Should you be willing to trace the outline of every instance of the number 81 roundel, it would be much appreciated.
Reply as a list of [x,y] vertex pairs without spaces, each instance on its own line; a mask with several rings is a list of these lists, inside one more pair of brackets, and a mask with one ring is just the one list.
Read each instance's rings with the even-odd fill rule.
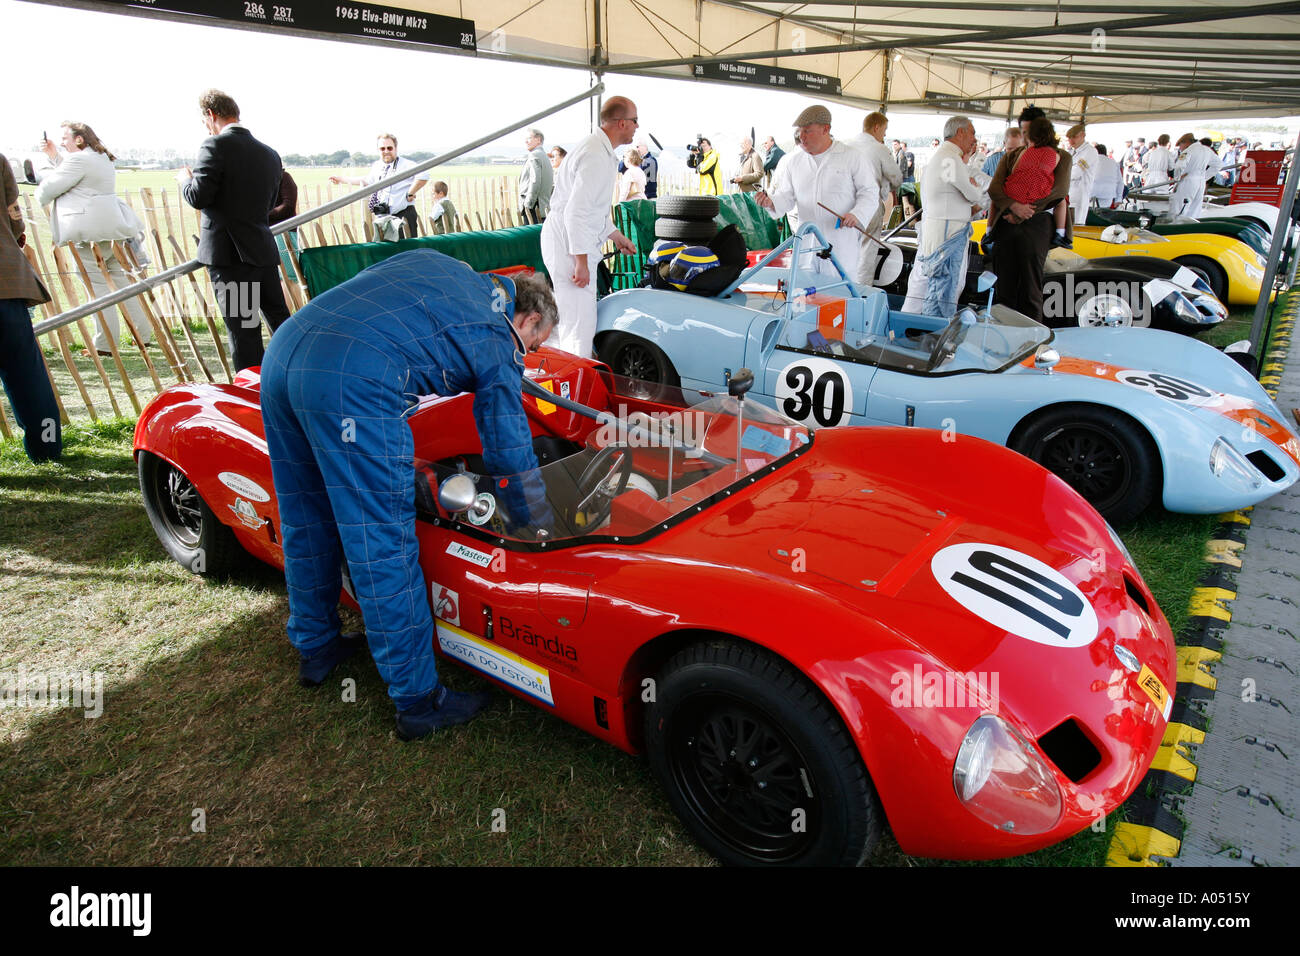
[[949,546],[936,553],[931,562],[932,573],[944,590],[960,605],[995,626],[1034,642],[1062,648],[1087,647],[1098,635],[1098,621],[1093,607],[1076,586],[1055,569],[1029,556],[1011,549],[990,544],[970,543]]

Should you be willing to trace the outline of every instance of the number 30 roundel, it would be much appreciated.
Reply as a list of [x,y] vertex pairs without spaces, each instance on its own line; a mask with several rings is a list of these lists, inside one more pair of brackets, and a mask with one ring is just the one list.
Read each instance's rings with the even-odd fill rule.
[[826,427],[846,424],[853,409],[853,395],[849,377],[839,364],[829,359],[805,357],[781,370],[776,381],[775,394],[779,408],[786,416],[803,423]]
[[1027,555],[1011,549],[989,544],[969,543],[949,546],[936,553],[931,562],[931,570],[937,581],[951,597],[966,609],[997,627],[1034,642],[1061,648],[1088,646],[1098,635],[1098,621],[1093,607],[1076,586],[1055,569]]

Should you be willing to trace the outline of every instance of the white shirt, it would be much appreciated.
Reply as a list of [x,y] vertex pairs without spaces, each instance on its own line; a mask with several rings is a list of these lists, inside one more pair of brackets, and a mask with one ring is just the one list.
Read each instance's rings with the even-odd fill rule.
[[1170,150],[1162,145],[1149,150],[1145,158],[1143,181],[1143,187],[1161,184],[1169,181],[1173,158]]
[[645,189],[647,181],[646,173],[639,167],[628,165],[619,180],[618,201],[623,202],[632,199],[646,199]]
[[[823,152],[813,157],[800,147],[785,154],[777,167],[769,195],[775,209],[768,211],[775,219],[793,210],[797,212],[800,223],[814,222],[835,249],[835,256],[851,278],[856,274],[860,233],[851,227],[835,229],[836,215],[854,215],[865,228],[874,215],[881,198],[876,178],[863,152],[837,139]],[[827,205],[833,212],[820,208],[819,203]]]
[[869,133],[864,132],[850,142],[854,146],[862,150],[866,156],[872,172],[875,174],[878,188],[881,195],[890,190],[898,188],[902,182],[902,174],[892,150]]
[[1071,178],[1069,194],[1069,204],[1075,213],[1075,223],[1080,224],[1085,221],[1094,183],[1097,177],[1099,156],[1092,144],[1085,141],[1077,147],[1069,150],[1072,157]]
[[972,205],[983,205],[987,199],[975,173],[963,162],[961,151],[952,141],[944,141],[934,152],[921,177],[920,192],[923,224],[918,242],[918,256],[927,255],[939,247],[955,231],[966,226],[972,218]]
[[1218,156],[1208,147],[1194,141],[1180,154],[1174,164],[1173,179],[1177,182],[1170,200],[1169,210],[1170,216],[1195,218],[1200,216],[1207,179],[1216,173],[1220,164]]
[[[565,158],[556,172],[555,188],[552,195],[550,212],[543,226],[544,231],[560,229],[563,248],[570,255],[598,255],[601,245],[615,231],[610,214],[611,201],[617,176],[617,164],[609,137],[600,129],[578,144]],[[589,263],[594,277],[594,262]]]
[[[390,214],[397,214],[411,204],[406,197],[414,181],[426,181],[430,178],[426,171],[378,190],[379,202],[389,204]],[[371,166],[365,181],[369,185],[393,174],[415,166],[416,162],[399,156],[394,163],[386,163],[377,159]]]
[[1107,156],[1099,155],[1097,162],[1097,174],[1092,193],[1093,197],[1099,200],[1102,206],[1107,207],[1123,198],[1124,185],[1122,172],[1119,162]]

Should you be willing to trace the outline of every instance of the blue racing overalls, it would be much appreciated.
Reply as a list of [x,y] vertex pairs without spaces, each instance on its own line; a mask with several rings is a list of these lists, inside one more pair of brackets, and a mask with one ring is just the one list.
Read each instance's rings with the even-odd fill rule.
[[[394,255],[312,300],[275,331],[262,366],[261,404],[280,517],[290,611],[287,632],[293,645],[308,656],[339,635],[338,598],[345,555],[373,657],[399,710],[413,705],[438,685],[428,593],[418,561],[414,491],[414,441],[405,417],[420,395],[474,392],[473,412],[490,474],[519,476],[538,467],[521,398],[522,343],[512,326],[515,288],[510,279],[481,275],[462,262],[428,249]],[[507,503],[517,523],[548,520],[536,502],[531,516],[519,482],[512,482]]]

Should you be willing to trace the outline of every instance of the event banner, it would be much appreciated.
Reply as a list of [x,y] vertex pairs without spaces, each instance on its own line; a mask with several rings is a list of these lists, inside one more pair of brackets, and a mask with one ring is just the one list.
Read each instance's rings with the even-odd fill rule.
[[841,89],[840,78],[809,72],[733,61],[693,65],[696,78],[737,82],[756,85],[839,95]]
[[248,0],[107,0],[122,6],[184,14],[198,18],[341,35],[394,40],[425,45],[476,51],[475,21],[402,8],[363,3],[328,3],[287,0],[283,3],[255,2]]
[[937,108],[952,111],[958,113],[980,113],[987,114],[991,112],[991,103],[990,99],[964,98],[952,94],[927,90],[924,94],[924,98]]

